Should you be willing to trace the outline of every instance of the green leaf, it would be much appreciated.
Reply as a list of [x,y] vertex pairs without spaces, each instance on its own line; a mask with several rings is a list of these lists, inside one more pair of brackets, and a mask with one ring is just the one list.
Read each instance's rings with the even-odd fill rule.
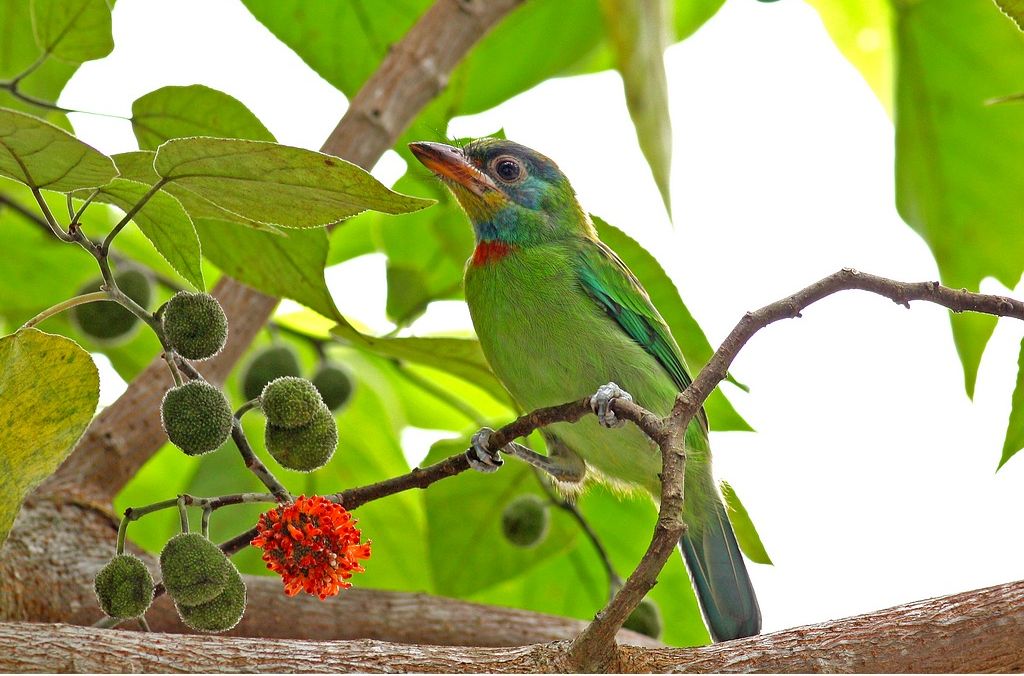
[[508,394],[492,373],[477,340],[467,338],[435,337],[408,337],[396,338],[376,337],[362,334],[347,324],[340,324],[331,329],[331,333],[356,348],[384,356],[432,367],[459,377],[483,389],[500,402],[509,402]]
[[9,109],[0,109],[0,174],[35,188],[66,192],[105,185],[118,174],[111,159],[63,130],[39,118]]
[[112,51],[114,46],[111,24],[111,12],[106,0],[30,0],[35,40],[43,51],[59,59],[73,63],[79,63],[104,57]]
[[752,562],[769,565],[773,564],[746,509],[730,484],[724,480],[719,483],[728,515],[741,550]]
[[144,150],[156,150],[160,144],[172,138],[192,136],[204,136],[247,139],[261,141],[275,141],[274,137],[258,118],[239,101],[227,94],[202,85],[185,86],[166,86],[142,96],[132,104],[132,125],[140,148]]
[[[1017,285],[1024,267],[1024,194],[1004,187],[1024,178],[1019,158],[1024,156],[1024,108],[1013,106],[985,106],[984,101],[1018,88],[1024,67],[1024,35],[1003,18],[989,0],[934,0],[899,7],[896,24],[899,59],[896,130],[897,158],[896,171],[897,205],[903,219],[922,235],[934,253],[944,284],[977,290],[983,277],[992,276],[1010,289]],[[982,353],[995,325],[996,318],[964,315],[952,318],[954,335],[964,368],[966,390],[972,395]]]
[[260,222],[298,228],[325,226],[369,209],[392,214],[414,211],[427,207],[434,202],[396,193],[388,189],[361,168],[342,159],[312,151],[264,142],[199,137],[166,141],[157,151],[154,167],[159,175],[231,212]]
[[674,18],[675,38],[680,41],[685,39],[696,32],[702,25],[718,12],[725,0],[674,0]]
[[[40,50],[34,38],[30,6],[25,0],[0,0],[0,24],[3,28],[3,39],[0,51],[0,80],[10,80],[24,73],[35,64],[40,56]],[[19,91],[43,100],[55,102],[64,86],[78,66],[53,59],[48,59],[17,83]],[[48,111],[17,98],[8,90],[0,88],[0,107],[12,108],[44,116],[66,128],[71,127],[64,114],[57,111]]]
[[672,8],[668,0],[601,0],[606,28],[618,70],[623,78],[627,106],[635,128],[640,147],[650,167],[667,211],[671,213],[670,178],[672,142],[672,134],[668,100],[668,86],[663,53],[670,43],[669,32],[672,28],[669,14]]
[[[280,229],[233,213],[219,207],[202,197],[174,183],[169,183],[162,186],[161,190],[174,196],[193,220],[205,218],[215,219],[247,226],[251,228],[268,232],[281,233]],[[122,178],[144,183],[151,186],[161,181],[153,166],[155,151],[132,151],[114,155],[113,158]]]
[[71,340],[32,329],[25,329],[0,339],[0,471],[5,478],[0,487],[0,546],[5,541],[23,500],[36,485],[53,473],[74,447],[95,413],[99,394],[98,372],[88,353]]
[[893,13],[891,0],[860,0],[854,3],[843,0],[806,0],[818,12],[833,41],[842,53],[859,71],[887,111],[893,113],[894,69],[893,65],[895,50],[892,32]]
[[[532,468],[522,462],[509,462],[500,472],[486,475],[470,471],[434,484],[423,494],[426,513],[429,559],[436,591],[442,595],[466,596],[518,575],[571,547],[579,532],[578,526],[561,510],[552,511],[547,535],[534,547],[522,548],[508,542],[502,532],[502,513],[507,504],[525,493],[545,497]],[[443,440],[433,446],[423,464],[431,464],[468,448],[468,439]]]
[[[714,352],[704,333],[683,302],[675,286],[656,259],[638,243],[619,229],[596,216],[592,216],[599,237],[618,254],[646,289],[653,303],[667,323],[683,354],[692,377],[710,360]],[[712,429],[720,431],[753,431],[749,425],[735,409],[720,389],[716,389],[706,401],[705,406]]]
[[269,295],[290,298],[335,321],[344,321],[326,285],[323,272],[327,257],[328,241],[326,232],[322,229],[306,230],[291,230],[282,236],[240,227],[236,224],[214,219],[199,218],[194,221],[204,248],[203,254],[226,274]]
[[1002,12],[1012,19],[1019,29],[1024,30],[1024,0],[995,0],[996,4]]
[[1018,361],[1018,372],[1016,384],[1011,401],[1011,408],[1000,461],[997,470],[1002,467],[1005,463],[1024,447],[1024,341],[1022,339]]
[[[201,257],[200,242],[193,223],[178,201],[168,193],[158,190],[134,216],[133,220],[141,231],[170,265],[196,289],[205,290],[205,284],[201,267]],[[147,193],[152,186],[130,180],[118,178],[100,189],[94,201],[112,204],[126,212],[130,211]]]

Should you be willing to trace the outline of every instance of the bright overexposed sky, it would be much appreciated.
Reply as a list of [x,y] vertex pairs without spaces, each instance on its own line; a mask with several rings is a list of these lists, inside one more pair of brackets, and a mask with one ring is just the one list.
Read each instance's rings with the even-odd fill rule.
[[[775,566],[750,565],[768,631],[1018,579],[1024,554],[1018,519],[1024,508],[1024,458],[1013,460],[996,475],[1024,324],[1002,320],[984,356],[974,401],[967,400],[945,310],[919,303],[909,311],[879,297],[848,291],[756,335],[731,368],[752,392],[727,391],[757,433],[713,433],[716,473],[731,482],[753,516]],[[770,4],[732,0],[692,38],[666,52],[675,140],[672,191],[676,224],[670,224],[636,143],[617,74],[605,73],[547,82],[486,113],[453,121],[450,135],[481,135],[497,130],[552,157],[573,181],[584,207],[630,233],[657,255],[715,346],[746,311],[778,299],[845,265],[911,282],[937,279],[937,268],[924,242],[900,221],[893,204],[893,125],[865,83],[834,47],[813,10],[798,0]],[[317,149],[343,112],[346,100],[252,18],[237,0],[119,1],[114,12],[115,52],[108,58],[83,65],[60,98],[63,106],[128,115],[132,100],[163,85],[202,83],[234,95],[251,108],[283,143]],[[327,273],[342,312],[384,331],[384,259],[376,254]],[[83,139],[109,154],[135,148],[128,122],[75,114],[72,121]],[[412,329],[420,333],[469,325],[468,312],[458,303],[438,303]],[[392,153],[375,171],[383,180],[395,180],[403,165]],[[410,455],[421,454],[430,432],[408,433]],[[103,399],[117,397],[119,384],[107,368]],[[989,279],[982,290],[1009,293]],[[361,293],[345,293],[357,280]]]

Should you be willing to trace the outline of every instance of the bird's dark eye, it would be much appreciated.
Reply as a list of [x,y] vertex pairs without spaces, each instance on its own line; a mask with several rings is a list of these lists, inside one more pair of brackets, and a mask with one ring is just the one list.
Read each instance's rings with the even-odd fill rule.
[[519,162],[514,159],[507,157],[503,157],[495,161],[494,166],[494,171],[498,178],[506,182],[513,182],[520,178],[522,172],[522,168]]

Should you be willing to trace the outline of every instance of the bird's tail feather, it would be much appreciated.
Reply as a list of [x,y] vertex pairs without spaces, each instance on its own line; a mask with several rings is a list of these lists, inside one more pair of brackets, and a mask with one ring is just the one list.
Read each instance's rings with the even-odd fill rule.
[[717,642],[759,634],[761,626],[760,609],[741,553],[723,504],[716,498],[714,510],[709,510],[702,524],[692,524],[680,541],[680,547],[693,581],[699,602],[713,640]]

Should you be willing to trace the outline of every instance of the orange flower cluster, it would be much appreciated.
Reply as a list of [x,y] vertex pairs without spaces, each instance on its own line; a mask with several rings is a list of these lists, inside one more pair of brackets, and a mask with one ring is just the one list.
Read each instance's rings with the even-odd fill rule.
[[294,503],[280,506],[261,515],[257,526],[260,532],[250,543],[264,550],[263,558],[268,568],[282,576],[286,593],[292,597],[301,591],[318,596],[322,600],[352,586],[347,580],[356,572],[365,572],[358,560],[370,558],[370,542],[360,544],[361,532],[354,527],[355,521],[347,510],[321,496],[300,496]]

